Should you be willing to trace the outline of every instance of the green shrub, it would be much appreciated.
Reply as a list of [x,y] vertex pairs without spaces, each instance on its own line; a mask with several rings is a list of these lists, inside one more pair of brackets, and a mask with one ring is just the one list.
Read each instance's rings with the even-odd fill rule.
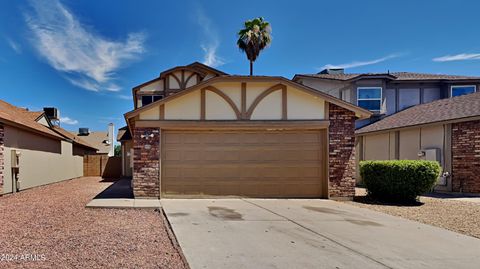
[[440,166],[438,162],[421,160],[391,160],[389,161],[364,161],[360,162],[360,173],[369,195],[374,198],[386,201],[403,202],[412,202],[416,200],[418,196],[430,190],[435,185],[436,181],[440,174],[441,170]]

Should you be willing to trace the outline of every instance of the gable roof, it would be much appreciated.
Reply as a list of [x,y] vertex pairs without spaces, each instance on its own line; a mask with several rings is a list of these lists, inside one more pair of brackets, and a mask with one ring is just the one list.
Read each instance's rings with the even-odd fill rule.
[[71,141],[75,144],[77,144],[84,147],[92,149],[96,151],[99,149],[92,145],[87,142],[76,136],[70,132],[58,126],[54,126],[53,129],[54,130],[58,133]]
[[453,75],[435,74],[422,73],[406,72],[393,72],[389,73],[362,73],[354,74],[356,73],[336,74],[296,74],[293,79],[294,80],[300,79],[302,77],[306,77],[342,81],[350,81],[359,79],[364,78],[386,78],[395,81],[414,81],[418,80],[441,81],[454,81],[461,80],[459,81],[472,80],[479,80],[480,82],[480,77],[470,76]]
[[298,83],[280,76],[252,76],[230,75],[226,75],[209,79],[186,89],[180,92],[131,111],[124,114],[124,115],[127,120],[137,115],[141,112],[149,109],[157,105],[162,104],[188,93],[208,86],[214,83],[223,82],[233,82],[237,81],[240,82],[276,82],[298,88],[299,89],[322,98],[329,102],[353,111],[361,117],[366,118],[371,116],[372,112],[354,105],[328,94]]
[[119,129],[118,128],[117,141],[125,141],[130,140],[132,139],[131,134],[128,128],[128,126],[125,126]]
[[34,132],[52,138],[60,140],[64,138],[63,137],[51,129],[35,121],[44,114],[41,112],[33,112],[23,108],[17,107],[6,102],[0,99],[0,122],[3,122],[4,124],[11,125],[16,127]]
[[446,99],[443,99],[420,105],[414,106],[386,117],[378,121],[357,130],[355,134],[362,134],[400,128],[455,120],[465,120],[474,117],[480,117],[480,92],[470,94]]
[[92,131],[87,135],[80,135],[76,132],[70,132],[71,134],[72,135],[84,141],[99,150],[96,152],[99,154],[104,154],[109,153],[110,149],[110,145],[103,142],[106,140],[108,141],[108,132],[96,131]]

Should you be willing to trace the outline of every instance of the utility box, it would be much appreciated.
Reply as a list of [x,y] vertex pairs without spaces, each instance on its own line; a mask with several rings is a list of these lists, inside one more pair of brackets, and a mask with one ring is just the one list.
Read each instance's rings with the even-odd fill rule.
[[20,170],[20,160],[21,152],[17,150],[11,150],[11,161],[12,179],[13,191],[17,193],[20,189],[20,180],[19,176]]

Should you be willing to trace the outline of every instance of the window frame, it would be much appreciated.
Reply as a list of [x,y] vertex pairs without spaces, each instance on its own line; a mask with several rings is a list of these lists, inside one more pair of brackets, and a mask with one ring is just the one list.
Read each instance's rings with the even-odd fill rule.
[[450,98],[460,96],[462,95],[453,96],[453,90],[454,88],[467,87],[473,87],[474,89],[475,90],[471,93],[473,93],[477,92],[477,88],[476,85],[451,85],[450,88]]
[[[141,97],[142,107],[146,105],[150,104],[163,99],[164,97],[164,95],[162,94],[143,94],[145,95],[141,95]],[[151,98],[151,101],[147,104],[144,103],[143,100],[144,97],[147,97]],[[159,97],[159,99],[157,100],[155,100],[155,97]]]
[[[357,106],[360,107],[362,107],[359,105],[359,101],[363,101],[376,100],[380,101],[380,106],[378,110],[368,110],[374,112],[378,112],[380,113],[382,109],[383,90],[383,87],[379,86],[363,86],[361,87],[357,87]],[[363,89],[379,89],[380,91],[380,97],[378,98],[359,98],[359,91]]]

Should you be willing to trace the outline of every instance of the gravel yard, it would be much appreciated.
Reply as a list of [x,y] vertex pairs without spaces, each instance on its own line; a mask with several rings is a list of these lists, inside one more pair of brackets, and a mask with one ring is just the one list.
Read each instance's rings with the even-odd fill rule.
[[389,205],[373,202],[361,194],[356,197],[354,201],[345,202],[352,205],[361,207],[408,219],[443,228],[474,237],[480,238],[480,203],[478,203],[441,198],[421,197],[418,205],[407,206]]
[[[112,183],[101,183],[99,178],[91,177],[72,180],[27,190],[14,195],[6,195],[0,198],[0,268],[26,267],[31,268],[180,268],[186,268],[180,255],[168,236],[169,231],[164,222],[161,213],[151,210],[144,209],[140,210],[132,209],[86,209],[85,206],[93,197]],[[4,261],[16,254],[19,261]]]

